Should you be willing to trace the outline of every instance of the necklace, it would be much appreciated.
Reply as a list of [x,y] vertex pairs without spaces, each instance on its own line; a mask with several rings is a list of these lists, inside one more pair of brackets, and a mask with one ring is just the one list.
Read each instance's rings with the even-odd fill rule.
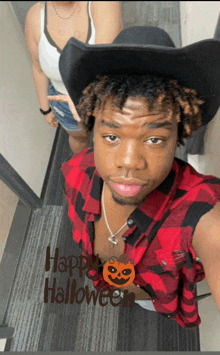
[[112,243],[112,246],[113,248],[115,244],[118,244],[118,242],[119,241],[115,240],[115,236],[126,226],[127,222],[114,234],[112,232],[108,223],[106,213],[104,201],[104,195],[105,183],[104,181],[103,189],[102,198],[102,202],[104,215],[105,221],[111,236],[107,239]]
[[74,9],[70,16],[66,18],[60,16],[57,12],[56,8],[55,8],[52,0],[52,5],[55,12],[57,16],[61,19],[65,19],[66,20],[72,17],[73,13],[74,14],[77,3],[74,4]]

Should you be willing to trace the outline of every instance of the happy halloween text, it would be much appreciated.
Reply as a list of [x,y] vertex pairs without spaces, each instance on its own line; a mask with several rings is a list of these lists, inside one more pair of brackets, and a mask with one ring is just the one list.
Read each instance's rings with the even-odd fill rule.
[[[83,273],[86,269],[86,276],[90,279],[95,280],[98,274],[99,268],[104,266],[98,262],[98,255],[94,263],[92,256],[85,257],[81,255],[77,257],[73,255],[66,257],[65,256],[59,257],[59,248],[55,248],[55,255],[51,257],[50,250],[50,246],[47,247],[46,256],[45,271],[50,271],[53,263],[53,273],[59,272],[64,273],[68,273],[68,277],[65,289],[57,286],[56,278],[53,278],[52,285],[48,278],[45,279],[44,298],[44,303],[48,303],[50,298],[50,303],[67,304],[72,304],[75,302],[80,304],[85,300],[89,305],[92,300],[95,306],[98,300],[100,306],[104,307],[108,304],[108,300],[102,300],[108,298],[109,298],[112,306],[115,307],[122,303],[123,307],[129,306],[131,309],[135,304],[135,293],[126,291],[125,289],[123,299],[120,298],[120,289],[109,290],[110,289],[105,288],[101,290],[93,291],[95,290],[90,291],[88,286],[77,288],[77,279],[71,279],[74,269],[78,269],[79,277],[83,278]],[[95,275],[90,275],[88,271],[95,270]],[[119,291],[117,295],[115,295],[115,290]],[[114,300],[118,300],[118,302],[114,302]]]

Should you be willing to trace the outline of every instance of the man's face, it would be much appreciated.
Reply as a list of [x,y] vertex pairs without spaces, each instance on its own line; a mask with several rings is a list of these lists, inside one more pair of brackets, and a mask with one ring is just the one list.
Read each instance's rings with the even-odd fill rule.
[[107,101],[103,108],[98,111],[95,116],[96,117],[94,129],[94,154],[95,164],[98,172],[109,188],[115,201],[122,205],[138,205],[144,201],[147,195],[161,184],[170,172],[175,154],[177,139],[178,125],[176,117],[168,110],[164,111],[156,107],[149,112],[144,98],[133,98],[129,97],[125,103],[122,112],[117,108],[111,105],[111,99]]

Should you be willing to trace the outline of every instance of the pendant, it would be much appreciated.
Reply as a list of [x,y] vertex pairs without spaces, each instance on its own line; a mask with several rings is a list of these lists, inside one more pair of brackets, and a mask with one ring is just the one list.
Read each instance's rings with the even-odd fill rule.
[[112,243],[112,247],[114,247],[114,245],[118,244],[118,242],[114,240],[114,236],[110,237],[107,239]]
[[58,34],[62,36],[65,35],[65,31],[64,30],[60,30],[59,29]]

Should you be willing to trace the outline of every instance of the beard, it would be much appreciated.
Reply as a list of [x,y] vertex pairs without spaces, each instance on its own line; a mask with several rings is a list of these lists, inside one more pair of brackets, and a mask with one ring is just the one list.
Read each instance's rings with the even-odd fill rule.
[[135,201],[131,196],[129,199],[129,197],[125,200],[119,197],[116,197],[112,192],[112,197],[114,201],[118,204],[122,206],[129,205],[138,206],[147,200],[147,196],[144,197],[140,200]]

